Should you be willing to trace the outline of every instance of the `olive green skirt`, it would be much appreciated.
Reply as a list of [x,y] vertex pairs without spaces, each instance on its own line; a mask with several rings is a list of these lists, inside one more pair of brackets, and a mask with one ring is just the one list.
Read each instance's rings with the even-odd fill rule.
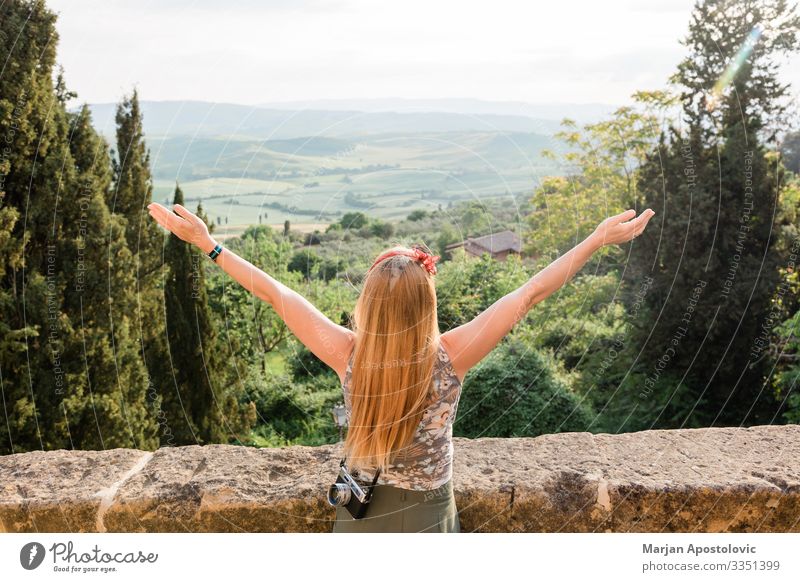
[[460,524],[453,491],[452,479],[443,485],[430,491],[418,491],[382,484],[376,485],[364,517],[355,520],[343,506],[336,506],[336,521],[333,528],[333,533],[379,532],[460,533]]

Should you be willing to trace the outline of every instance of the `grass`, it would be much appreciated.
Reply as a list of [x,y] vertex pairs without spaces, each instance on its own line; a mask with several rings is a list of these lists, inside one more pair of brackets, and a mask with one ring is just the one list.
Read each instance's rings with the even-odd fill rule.
[[200,199],[210,219],[231,227],[258,224],[260,214],[265,224],[281,225],[288,219],[293,227],[300,224],[329,224],[346,212],[362,210],[375,217],[390,220],[404,217],[413,210],[445,207],[451,202],[533,191],[543,176],[563,173],[560,169],[540,156],[541,147],[556,148],[547,137],[529,133],[475,131],[360,136],[346,141],[318,140],[293,153],[303,143],[288,139],[274,144],[264,140],[215,138],[172,138],[150,145],[159,154],[153,158],[154,200],[170,204],[177,177],[192,210]]

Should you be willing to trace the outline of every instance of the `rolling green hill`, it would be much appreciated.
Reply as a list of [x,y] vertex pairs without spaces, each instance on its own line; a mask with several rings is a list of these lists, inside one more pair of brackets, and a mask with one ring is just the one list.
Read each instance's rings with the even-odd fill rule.
[[[529,195],[544,175],[563,174],[563,170],[541,156],[542,149],[563,150],[563,144],[551,138],[557,122],[512,115],[470,115],[442,112],[374,112],[266,109],[249,106],[195,102],[146,102],[142,102],[145,135],[150,149],[156,201],[169,204],[177,180],[193,208],[201,199],[210,219],[217,223],[221,232],[260,222],[277,225],[289,219],[295,228],[313,227],[333,221],[349,210],[365,210],[374,216],[389,220],[405,217],[411,210],[445,207],[451,202],[489,197]],[[114,109],[110,104],[91,105],[95,125],[110,138]]]

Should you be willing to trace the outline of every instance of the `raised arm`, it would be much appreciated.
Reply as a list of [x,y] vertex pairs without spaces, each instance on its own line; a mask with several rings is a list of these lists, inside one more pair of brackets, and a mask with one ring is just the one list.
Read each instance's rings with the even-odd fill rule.
[[608,218],[601,223],[591,235],[531,278],[520,287],[497,300],[472,320],[443,334],[441,339],[449,355],[457,376],[462,382],[468,370],[482,360],[532,307],[550,295],[566,283],[577,271],[581,269],[595,251],[605,245],[627,242],[642,232],[654,213],[650,208],[634,219],[635,211],[631,210]]
[[[300,294],[275,279],[229,249],[224,248],[216,260],[220,267],[247,290],[271,305],[299,340],[322,361],[332,368],[343,378],[351,346],[355,334],[350,330],[333,322]],[[163,226],[185,241],[196,246],[207,255],[218,243],[211,236],[204,221],[179,204],[173,205],[177,214],[157,203],[152,203],[148,207],[151,216]]]

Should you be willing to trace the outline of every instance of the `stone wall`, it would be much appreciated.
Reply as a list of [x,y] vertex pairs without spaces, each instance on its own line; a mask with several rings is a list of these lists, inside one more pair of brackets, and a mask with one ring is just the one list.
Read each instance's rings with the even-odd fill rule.
[[[800,425],[735,428],[653,430],[623,434],[564,433],[530,438],[455,438],[454,487],[463,532],[800,532]],[[166,447],[153,452],[130,449],[99,451],[38,451],[0,457],[0,532],[331,532],[335,512],[324,497],[337,472],[342,443],[327,446],[262,449],[225,445]]]

